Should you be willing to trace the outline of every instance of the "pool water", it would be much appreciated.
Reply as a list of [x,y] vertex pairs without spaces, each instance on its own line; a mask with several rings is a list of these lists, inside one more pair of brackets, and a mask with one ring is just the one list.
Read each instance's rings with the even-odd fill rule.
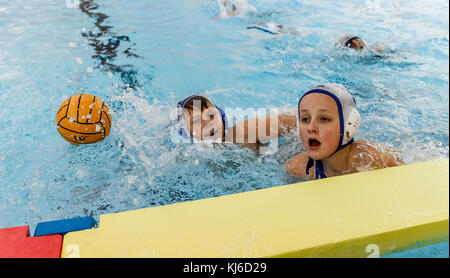
[[[213,21],[220,9],[216,0],[117,1],[83,0],[78,8],[63,0],[32,0],[0,1],[0,175],[0,227],[34,225],[39,222],[89,215],[96,217],[103,214],[224,195],[293,183],[301,180],[286,173],[283,164],[303,148],[296,133],[289,135],[274,154],[258,155],[250,150],[227,144],[214,147],[206,144],[178,145],[171,141],[169,132],[170,112],[179,100],[190,94],[202,93],[213,99],[219,107],[259,108],[268,107],[294,112],[299,98],[306,90],[320,83],[341,83],[355,96],[363,121],[355,139],[379,142],[401,152],[401,157],[407,164],[449,157],[449,29],[448,0],[426,1],[350,0],[345,2],[268,0],[248,1],[254,8],[238,16]],[[98,144],[71,146],[60,137],[55,126],[55,116],[60,103],[77,93],[93,93],[111,106],[113,122],[110,136]],[[382,56],[335,49],[336,39],[347,33],[357,33],[368,45],[377,44],[386,49]],[[278,21],[295,30],[297,34],[272,35],[245,27],[266,20]]]
[[433,244],[413,249],[404,251],[394,252],[390,254],[380,257],[383,258],[449,258],[449,241],[444,242],[446,241],[435,244]]

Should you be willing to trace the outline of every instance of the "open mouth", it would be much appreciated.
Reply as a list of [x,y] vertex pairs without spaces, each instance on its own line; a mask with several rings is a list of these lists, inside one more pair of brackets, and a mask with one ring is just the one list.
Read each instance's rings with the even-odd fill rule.
[[321,143],[317,140],[315,139],[309,139],[308,143],[309,145],[309,147],[315,148],[320,146]]

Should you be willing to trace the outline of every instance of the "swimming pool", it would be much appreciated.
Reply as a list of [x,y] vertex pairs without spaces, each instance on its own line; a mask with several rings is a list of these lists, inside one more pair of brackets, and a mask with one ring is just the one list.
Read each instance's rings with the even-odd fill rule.
[[[355,97],[363,122],[355,138],[385,143],[392,148],[403,151],[401,156],[407,164],[447,157],[449,153],[448,112],[448,1],[347,1],[346,5],[325,1],[249,1],[257,10],[245,15],[218,20],[211,20],[219,11],[217,1],[131,1],[81,1],[81,8],[73,8],[63,0],[47,1],[0,1],[0,101],[4,104],[0,110],[0,212],[0,227],[31,225],[43,221],[116,212],[204,198],[293,183],[299,180],[285,173],[284,163],[302,148],[295,133],[272,155],[258,156],[251,151],[234,146],[176,145],[170,139],[168,126],[170,109],[182,98],[192,93],[205,93],[222,107],[260,108],[267,107],[294,109],[301,94],[318,83],[333,82],[344,84]],[[110,136],[97,145],[69,146],[57,133],[54,120],[59,105],[70,96],[82,92],[95,94],[105,100],[113,110],[113,124]],[[357,33],[368,43],[384,44],[389,50],[383,58],[375,59],[371,56],[336,50],[334,44],[338,37],[346,33]],[[248,25],[265,20],[274,20],[297,29],[299,36],[282,35],[278,36],[247,29]]]

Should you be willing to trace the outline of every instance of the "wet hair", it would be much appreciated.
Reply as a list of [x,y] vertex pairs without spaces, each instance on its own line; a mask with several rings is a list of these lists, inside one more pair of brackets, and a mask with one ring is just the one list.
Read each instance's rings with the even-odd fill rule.
[[204,98],[201,96],[197,96],[192,98],[184,105],[184,108],[188,110],[190,115],[192,113],[194,106],[194,102],[195,100],[200,101],[201,105],[201,111],[202,111],[207,108],[208,108],[208,101]]
[[364,47],[366,47],[365,42],[358,36],[350,34],[349,34],[339,38],[339,39],[336,44],[336,45],[340,45],[342,47],[346,47],[350,48],[357,49],[355,44],[354,40],[358,39],[363,43]]
[[356,45],[356,42],[354,41],[358,40],[362,42],[363,48],[367,47],[366,46],[363,40],[358,37],[354,37],[356,38],[352,38],[347,44],[347,47],[355,49],[358,49]]

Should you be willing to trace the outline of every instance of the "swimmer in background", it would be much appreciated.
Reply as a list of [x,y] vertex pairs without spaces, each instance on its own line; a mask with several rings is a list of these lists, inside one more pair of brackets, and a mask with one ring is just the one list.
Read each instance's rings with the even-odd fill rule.
[[229,17],[242,15],[250,11],[256,12],[256,8],[252,5],[248,4],[246,0],[217,0],[219,6],[220,12],[217,16],[213,17],[213,19],[218,20],[223,19]]
[[385,50],[380,46],[373,45],[369,47],[368,47],[363,40],[359,37],[358,36],[349,34],[342,37],[337,41],[336,46],[339,47],[344,48],[348,48],[358,50],[372,49],[378,53],[381,53]]
[[227,120],[224,110],[218,107],[209,99],[200,95],[192,95],[179,102],[177,106],[178,110],[172,119],[176,125],[177,135],[182,137],[192,142],[207,141],[215,143],[229,142],[241,145],[255,150],[271,140],[288,133],[297,126],[297,116],[285,114],[262,119],[254,118],[239,122],[234,126],[228,127]]
[[[220,13],[212,19],[218,20],[223,19],[229,17],[243,15],[249,12],[255,12],[257,11],[255,7],[249,4],[248,4],[246,0],[217,0],[220,9]],[[300,36],[299,32],[294,27],[287,26],[275,21],[263,21],[258,23],[247,26],[247,29],[254,29],[262,31],[272,35],[286,34],[290,34],[294,36]]]
[[285,164],[285,168],[288,173],[306,179],[318,179],[380,168],[396,166],[404,164],[400,159],[389,150],[381,145],[363,141],[354,141],[354,136],[360,124],[360,115],[356,109],[355,100],[345,87],[339,84],[326,84],[316,86],[309,90],[301,97],[298,105],[299,121],[299,131],[301,139],[307,151],[296,155]]
[[251,25],[248,26],[247,29],[253,29],[261,31],[272,35],[289,34],[295,36],[299,36],[300,34],[295,28],[288,26],[286,26],[278,22],[274,21],[262,21],[264,22],[259,22],[255,24]]

